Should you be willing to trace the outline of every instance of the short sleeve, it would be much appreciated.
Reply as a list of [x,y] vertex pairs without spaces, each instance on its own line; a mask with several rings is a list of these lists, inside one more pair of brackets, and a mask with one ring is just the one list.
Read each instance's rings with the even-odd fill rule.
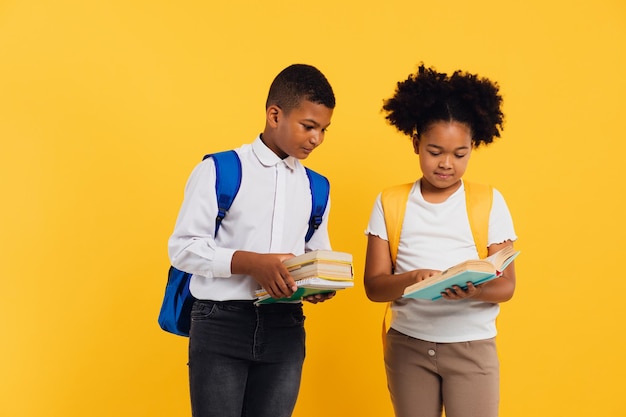
[[372,235],[377,236],[384,240],[388,240],[387,232],[385,222],[384,215],[382,207],[381,198],[381,194],[379,194],[376,199],[372,210],[367,228],[365,231],[365,235]]
[[508,240],[514,241],[517,240],[517,236],[515,232],[511,214],[502,194],[494,188],[493,193],[493,202],[490,217],[488,243],[489,245],[502,243]]

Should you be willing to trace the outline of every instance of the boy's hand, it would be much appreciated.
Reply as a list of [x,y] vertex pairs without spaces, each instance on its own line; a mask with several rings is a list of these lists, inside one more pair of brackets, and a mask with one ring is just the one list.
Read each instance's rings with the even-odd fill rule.
[[269,294],[273,298],[285,298],[291,296],[297,289],[295,282],[282,262],[283,260],[288,259],[294,256],[293,254],[261,254],[252,252],[236,251],[233,256],[232,260],[231,269],[232,273],[242,273],[252,276]]
[[336,293],[334,290],[333,292],[320,294],[311,295],[303,298],[303,300],[311,303],[315,304],[319,302],[323,302],[330,299],[334,297]]

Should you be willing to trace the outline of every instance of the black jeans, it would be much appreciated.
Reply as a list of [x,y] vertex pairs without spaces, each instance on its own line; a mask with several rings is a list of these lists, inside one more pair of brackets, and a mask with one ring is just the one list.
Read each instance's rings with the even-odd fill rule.
[[300,303],[292,304],[281,303],[257,306],[250,301],[230,301],[224,302],[198,301],[193,305],[189,347],[189,365],[192,412],[194,417],[290,417],[298,395],[305,352],[304,312]]

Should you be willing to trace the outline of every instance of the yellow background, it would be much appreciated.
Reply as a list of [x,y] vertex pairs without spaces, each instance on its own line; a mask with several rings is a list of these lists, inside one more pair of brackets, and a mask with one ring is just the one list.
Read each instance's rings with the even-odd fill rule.
[[363,234],[375,196],[385,186],[418,178],[419,169],[409,141],[386,124],[379,108],[399,81],[415,70],[420,61],[441,71],[467,70],[499,81],[505,101],[506,124],[502,140],[475,153],[466,177],[495,185],[505,195],[515,219],[522,254],[517,263],[518,287],[514,300],[502,305],[498,341],[502,367],[502,416],[614,416],[623,412],[623,376],[626,371],[623,298],[626,286],[622,270],[624,225],[624,98],[626,94],[626,6],[622,0],[575,1],[350,1],[322,0],[315,2],[112,0],[0,0],[0,280],[0,416],[189,416],[185,339],[162,332],[156,323],[168,267],[166,244],[177,214],[187,176],[203,154],[249,143],[264,126],[264,101],[270,81],[284,67],[297,61],[318,66],[332,82],[338,103],[326,141],[306,163],[332,180],[331,236],[335,249],[354,253],[357,285],[326,304],[307,307],[308,353],[296,416],[391,416],[381,355],[380,328],[383,305],[367,301],[361,284],[366,240]]

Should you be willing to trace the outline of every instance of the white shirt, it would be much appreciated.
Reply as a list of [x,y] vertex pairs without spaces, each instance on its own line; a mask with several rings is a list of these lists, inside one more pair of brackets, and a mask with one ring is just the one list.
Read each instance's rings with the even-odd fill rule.
[[190,285],[191,293],[197,298],[217,301],[254,299],[254,291],[260,287],[251,276],[231,274],[231,260],[235,251],[240,250],[262,253],[291,253],[298,255],[310,250],[331,249],[327,229],[330,201],[326,208],[322,223],[305,246],[305,241],[312,201],[308,177],[300,161],[292,157],[281,159],[257,137],[254,142],[235,149],[242,163],[242,179],[240,188],[214,239],[217,204],[215,186],[216,171],[213,159],[208,158],[197,165],[191,174],[186,185],[184,198],[173,233],[169,240],[169,255],[171,263],[174,267],[193,274]]
[[[396,274],[419,269],[431,269],[442,270],[468,259],[478,259],[478,254],[470,228],[465,200],[465,190],[463,185],[444,202],[436,204],[425,201],[421,193],[420,181],[417,181],[410,193],[402,228],[396,263]],[[495,320],[499,312],[499,304],[467,300],[451,301],[443,299],[435,301],[401,298],[393,303],[392,308],[393,314],[391,327],[412,337],[434,342],[444,343],[486,339],[496,336]],[[490,215],[488,241],[489,245],[517,239],[509,210],[500,192],[494,189],[492,209]],[[366,233],[388,240],[381,203],[379,194],[373,209]]]

